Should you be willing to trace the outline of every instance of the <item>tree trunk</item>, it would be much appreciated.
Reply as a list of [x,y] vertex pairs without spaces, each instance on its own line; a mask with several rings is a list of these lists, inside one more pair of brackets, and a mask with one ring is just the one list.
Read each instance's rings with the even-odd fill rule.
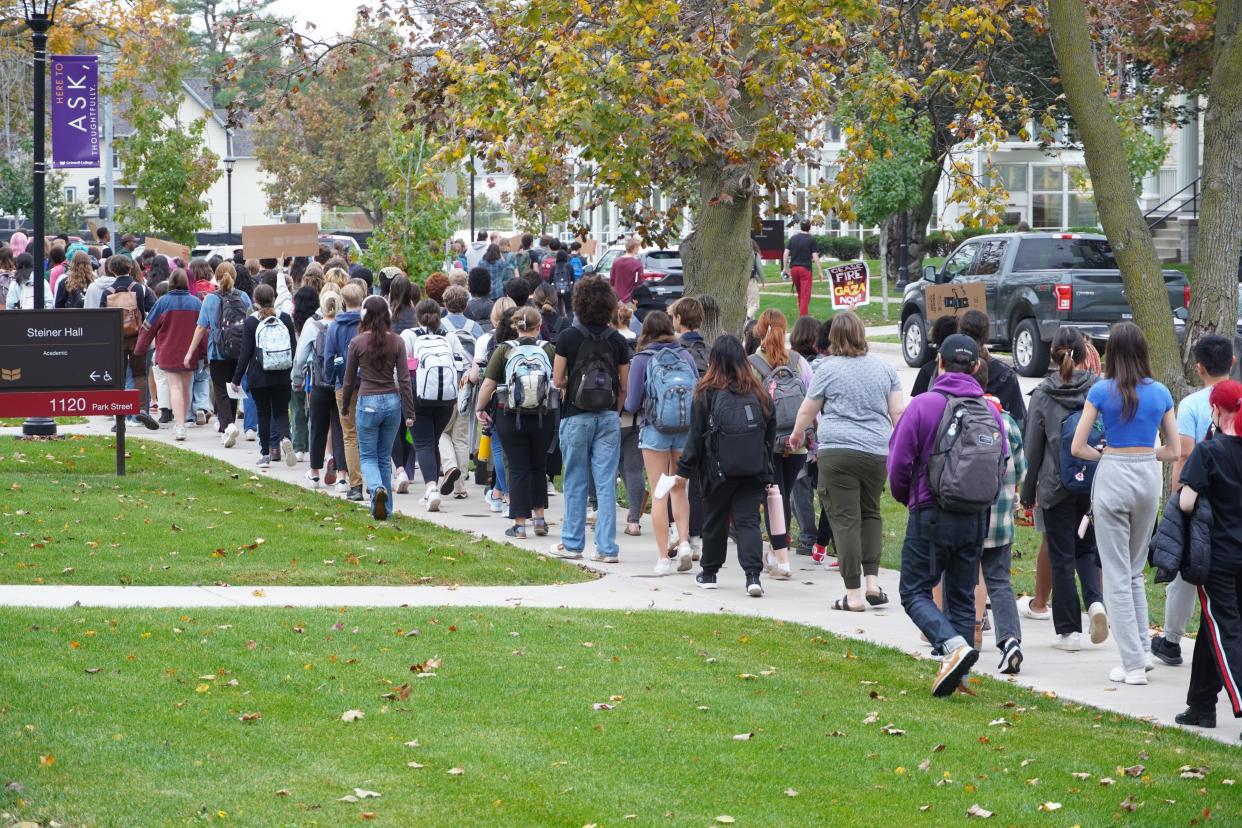
[[1135,321],[1148,337],[1155,377],[1167,385],[1177,400],[1183,395],[1186,385],[1169,301],[1154,241],[1137,203],[1121,135],[1098,72],[1084,0],[1050,0],[1049,7],[1052,39],[1066,99],[1082,142],[1102,225],[1114,251]]
[[1237,195],[1242,189],[1242,14],[1242,0],[1217,0],[1214,52],[1205,122],[1200,221],[1194,256],[1195,271],[1183,355],[1187,376],[1194,376],[1193,348],[1204,335],[1217,333],[1233,339],[1236,334],[1239,251],[1242,240],[1242,201]]
[[[945,155],[953,145],[952,135],[945,130],[940,130],[933,138],[931,146],[931,165],[923,179],[919,201],[909,211],[909,247],[908,254],[910,282],[918,279],[922,269],[922,262],[926,255],[926,244],[927,228],[934,209],[934,198],[941,176],[941,167]],[[901,214],[888,218],[890,255],[888,262],[889,285],[895,285],[899,282]]]
[[723,332],[740,333],[744,322],[747,285],[753,261],[752,224],[754,189],[753,176],[742,170],[713,169],[701,171],[699,205],[695,214],[693,231],[681,246],[686,296],[711,295],[720,307],[720,330],[704,330],[704,336],[710,341]]

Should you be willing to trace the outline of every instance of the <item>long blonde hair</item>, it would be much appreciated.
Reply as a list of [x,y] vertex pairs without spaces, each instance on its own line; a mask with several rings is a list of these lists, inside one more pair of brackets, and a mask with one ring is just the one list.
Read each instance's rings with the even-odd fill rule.
[[94,277],[94,272],[90,265],[90,257],[85,251],[79,250],[73,255],[66,277],[66,287],[68,292],[83,292],[90,285]]
[[760,339],[759,351],[770,367],[774,368],[790,362],[790,353],[786,345],[786,337],[788,326],[787,319],[781,311],[774,309],[768,309],[760,315],[755,328],[755,333]]

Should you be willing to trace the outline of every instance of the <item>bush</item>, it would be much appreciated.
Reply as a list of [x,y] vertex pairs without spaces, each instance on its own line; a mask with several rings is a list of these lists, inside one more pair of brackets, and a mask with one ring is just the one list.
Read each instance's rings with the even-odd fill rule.
[[847,236],[840,236],[834,238],[831,246],[832,254],[835,258],[846,261],[854,260],[859,258],[863,246],[862,242],[853,237]]
[[868,234],[863,238],[862,245],[863,251],[868,259],[876,259],[880,257],[880,237],[876,234]]
[[924,241],[924,255],[934,257],[944,257],[948,255],[956,245],[956,239],[950,234],[943,231],[934,231],[927,234]]
[[1077,226],[1071,227],[1065,232],[1072,233],[1084,233],[1099,234],[1103,231],[1097,226]]
[[817,250],[821,256],[835,255],[832,253],[833,247],[833,243],[836,237],[828,235],[817,234],[812,236],[816,242]]

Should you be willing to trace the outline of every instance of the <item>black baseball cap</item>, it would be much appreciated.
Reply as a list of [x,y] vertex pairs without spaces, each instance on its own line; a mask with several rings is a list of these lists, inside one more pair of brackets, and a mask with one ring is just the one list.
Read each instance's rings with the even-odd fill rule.
[[976,342],[969,336],[962,334],[952,334],[944,340],[939,349],[939,354],[945,364],[966,368],[973,366],[978,361],[980,354]]

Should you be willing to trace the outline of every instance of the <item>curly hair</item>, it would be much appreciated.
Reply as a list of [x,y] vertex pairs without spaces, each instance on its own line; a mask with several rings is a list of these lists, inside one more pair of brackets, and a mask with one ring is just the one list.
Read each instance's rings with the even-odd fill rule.
[[606,326],[610,324],[618,302],[616,294],[607,280],[596,275],[580,279],[575,285],[573,291],[573,308],[575,316],[585,325]]
[[442,304],[444,291],[449,287],[450,283],[447,276],[443,273],[438,271],[429,275],[424,282],[423,291],[428,298]]

